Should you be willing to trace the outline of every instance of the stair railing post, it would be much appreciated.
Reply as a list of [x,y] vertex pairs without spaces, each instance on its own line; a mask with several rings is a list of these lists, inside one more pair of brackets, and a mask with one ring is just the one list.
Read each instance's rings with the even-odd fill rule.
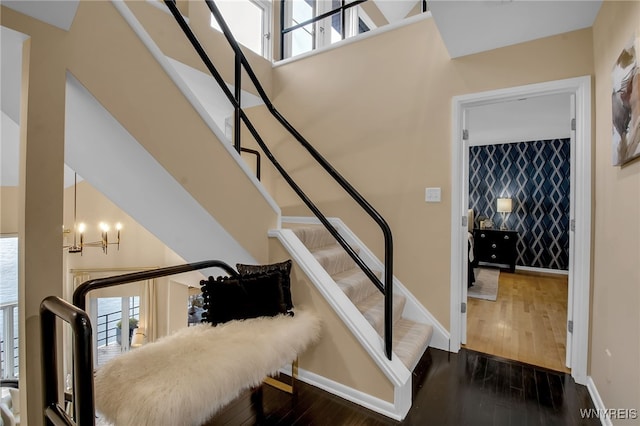
[[392,360],[392,350],[393,306],[393,247],[390,232],[387,236],[385,233],[385,319],[385,352],[388,359]]
[[285,18],[285,0],[281,0],[280,3],[280,38],[279,42],[280,48],[280,60],[284,60],[285,38],[284,26]]
[[236,52],[235,55],[235,96],[236,102],[234,114],[234,147],[239,154],[241,151],[241,96],[242,92],[241,85],[241,73],[242,69],[241,58]]

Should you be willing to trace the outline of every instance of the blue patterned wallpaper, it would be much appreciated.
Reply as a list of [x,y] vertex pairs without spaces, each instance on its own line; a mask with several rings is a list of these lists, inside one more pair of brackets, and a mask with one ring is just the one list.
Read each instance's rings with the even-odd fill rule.
[[476,220],[475,227],[479,227],[478,216],[485,216],[493,219],[495,229],[502,225],[502,215],[496,212],[496,200],[501,197],[512,198],[513,210],[507,217],[507,228],[519,231],[516,265],[551,269],[568,270],[569,246],[570,170],[570,139],[549,140],[470,147],[469,160],[469,206],[474,210]]

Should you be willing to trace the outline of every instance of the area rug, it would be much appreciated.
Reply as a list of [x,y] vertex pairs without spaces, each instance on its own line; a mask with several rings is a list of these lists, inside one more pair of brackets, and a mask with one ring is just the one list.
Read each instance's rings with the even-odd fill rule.
[[498,285],[500,269],[480,268],[474,269],[475,279],[474,285],[468,288],[468,297],[470,297],[492,301],[496,301],[498,292]]

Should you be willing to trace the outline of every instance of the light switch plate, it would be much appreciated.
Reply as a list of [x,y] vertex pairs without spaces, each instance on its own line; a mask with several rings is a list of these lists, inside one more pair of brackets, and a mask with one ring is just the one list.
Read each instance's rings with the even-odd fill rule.
[[439,187],[433,187],[429,188],[425,188],[425,201],[428,202],[441,202],[441,188]]

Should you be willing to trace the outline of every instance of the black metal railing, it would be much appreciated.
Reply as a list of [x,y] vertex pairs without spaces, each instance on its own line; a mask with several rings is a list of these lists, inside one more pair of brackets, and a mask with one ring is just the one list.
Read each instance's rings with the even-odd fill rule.
[[18,376],[19,366],[19,356],[18,352],[19,344],[19,337],[17,332],[18,310],[18,302],[11,302],[0,305],[0,371],[1,373],[0,378],[5,379],[13,378]]
[[[243,147],[241,147],[240,150],[241,152],[245,152],[256,156],[256,176],[259,181],[261,178],[261,157],[259,151]],[[240,141],[240,137],[238,135],[238,141]]]
[[[243,122],[266,156],[289,185],[373,283],[384,295],[385,326],[384,331],[385,352],[388,359],[392,358],[392,320],[393,298],[393,247],[391,231],[386,221],[369,203],[284,117],[273,105],[214,2],[210,0],[205,1],[235,54],[235,96],[230,91],[221,75],[213,64],[195,35],[179,11],[174,0],[164,0],[169,9],[207,68],[219,85],[234,108],[236,125],[236,150],[240,145],[239,121]],[[240,103],[241,71],[240,67],[243,67],[271,115],[304,147],[311,156],[380,227],[384,238],[384,280],[384,284],[331,224],[325,216],[284,169],[270,150],[242,108]]]
[[[86,426],[95,425],[95,414],[92,329],[90,319],[85,311],[87,294],[91,291],[123,284],[168,276],[208,268],[221,268],[234,277],[237,273],[230,265],[218,260],[210,260],[181,265],[90,280],[83,283],[73,292],[73,305],[57,296],[46,297],[42,302],[40,308],[41,341],[42,349],[41,353],[43,392],[43,409],[44,421],[46,425]],[[73,386],[71,399],[74,405],[74,418],[67,414],[58,402],[65,399],[58,394],[59,383],[57,355],[57,334],[56,317],[70,324],[73,332]]]
[[[111,338],[117,340],[118,330],[122,330],[126,328],[121,325],[123,324],[118,325],[122,318],[122,311],[115,311],[97,316],[96,321],[97,347],[109,345]],[[129,319],[134,318],[139,321],[139,305],[129,307]]]
[[4,339],[0,339],[0,366],[3,366],[0,369],[3,373],[1,379],[9,379],[13,378],[18,377],[19,369],[19,357],[18,353],[19,345],[19,338],[14,336],[13,341],[13,363],[11,368],[7,368],[6,360],[6,353],[4,349],[5,343]]

